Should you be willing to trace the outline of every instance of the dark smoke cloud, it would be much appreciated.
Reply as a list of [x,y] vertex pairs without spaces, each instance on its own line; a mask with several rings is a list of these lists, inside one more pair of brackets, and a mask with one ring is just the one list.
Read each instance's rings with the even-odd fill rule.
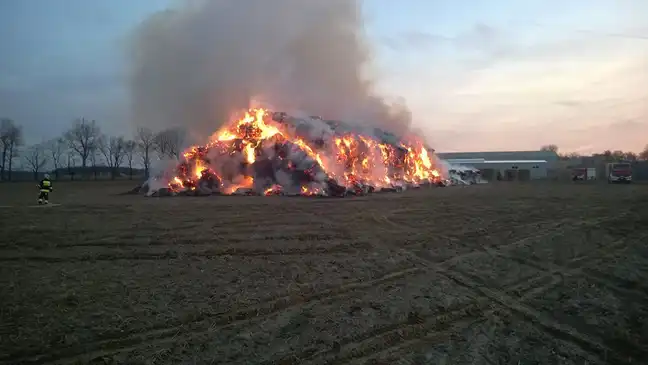
[[137,31],[133,47],[131,83],[134,123],[156,129],[183,126],[195,135],[206,136],[222,125],[233,112],[247,107],[259,100],[275,109],[289,112],[296,110],[330,119],[353,121],[401,133],[410,127],[411,114],[403,102],[390,103],[374,91],[374,81],[366,75],[371,63],[371,46],[365,33],[360,0],[184,0],[176,8],[150,16]]

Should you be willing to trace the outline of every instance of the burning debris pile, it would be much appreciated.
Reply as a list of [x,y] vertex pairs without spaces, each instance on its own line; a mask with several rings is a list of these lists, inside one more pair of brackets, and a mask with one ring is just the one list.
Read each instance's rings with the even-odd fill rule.
[[[241,119],[224,126],[205,146],[193,147],[184,153],[184,159],[173,172],[149,181],[137,192],[144,192],[149,196],[188,195],[281,195],[330,196],[363,195],[379,191],[398,191],[409,188],[444,183],[430,153],[422,142],[412,139],[403,142],[391,134],[379,129],[365,130],[340,122],[323,120],[319,117],[295,118],[281,112],[271,113],[263,109],[250,109]],[[152,189],[157,185],[163,188]]]

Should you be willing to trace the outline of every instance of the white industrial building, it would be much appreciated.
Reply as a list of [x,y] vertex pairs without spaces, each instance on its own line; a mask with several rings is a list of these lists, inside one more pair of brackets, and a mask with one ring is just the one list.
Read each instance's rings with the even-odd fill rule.
[[524,181],[529,180],[546,179],[548,174],[548,162],[545,160],[496,160],[474,159],[448,159],[447,162],[453,165],[460,165],[473,167],[480,170],[484,178],[488,180],[497,180],[498,173],[502,180],[520,180]]
[[548,171],[558,159],[558,154],[548,151],[520,151],[518,152],[474,152],[452,153],[438,153],[439,157],[451,164],[456,165],[470,166],[479,169],[483,178],[490,181],[497,180],[499,175],[500,180],[518,180],[522,181],[544,179],[548,177]]

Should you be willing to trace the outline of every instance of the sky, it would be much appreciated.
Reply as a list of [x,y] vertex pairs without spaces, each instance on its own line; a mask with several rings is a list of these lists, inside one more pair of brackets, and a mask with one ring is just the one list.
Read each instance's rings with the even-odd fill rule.
[[[468,0],[462,1],[412,0],[365,0],[366,27],[374,42],[375,62],[370,72],[379,79],[379,92],[403,98],[412,110],[413,124],[437,151],[531,150],[546,144],[557,144],[562,151],[588,153],[611,149],[640,151],[648,142],[648,16],[648,1],[642,0]],[[78,117],[96,119],[108,134],[129,134],[133,129],[129,116],[125,49],[134,28],[148,16],[168,6],[171,0],[126,1],[42,0],[1,0],[0,5],[0,23],[4,29],[0,34],[0,116],[11,118],[23,125],[28,142],[36,143],[61,133]]]

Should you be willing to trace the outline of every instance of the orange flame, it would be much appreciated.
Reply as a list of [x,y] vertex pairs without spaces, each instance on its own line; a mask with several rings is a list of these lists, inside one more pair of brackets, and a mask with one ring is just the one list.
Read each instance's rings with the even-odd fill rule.
[[[206,152],[212,149],[218,150],[216,154],[232,156],[241,156],[241,161],[248,165],[254,164],[268,153],[266,143],[272,146],[276,142],[291,142],[314,161],[326,174],[341,186],[350,187],[360,184],[367,184],[377,188],[388,187],[399,182],[419,184],[440,179],[441,175],[435,167],[429,153],[422,143],[416,140],[397,146],[381,142],[374,137],[353,133],[332,137],[330,141],[324,141],[324,147],[315,148],[285,125],[273,121],[265,109],[251,109],[241,118],[227,125],[212,135],[211,140],[205,147],[192,147],[183,154],[186,162],[168,185],[172,189],[195,188],[204,173],[210,173],[218,177],[222,182],[221,193],[230,194],[241,188],[250,189],[255,183],[249,173],[238,177],[228,176],[225,168],[215,168],[206,161]],[[301,195],[311,195],[322,194],[322,189],[309,186],[301,186]],[[264,195],[271,195],[282,191],[281,186],[273,185],[265,189]]]

